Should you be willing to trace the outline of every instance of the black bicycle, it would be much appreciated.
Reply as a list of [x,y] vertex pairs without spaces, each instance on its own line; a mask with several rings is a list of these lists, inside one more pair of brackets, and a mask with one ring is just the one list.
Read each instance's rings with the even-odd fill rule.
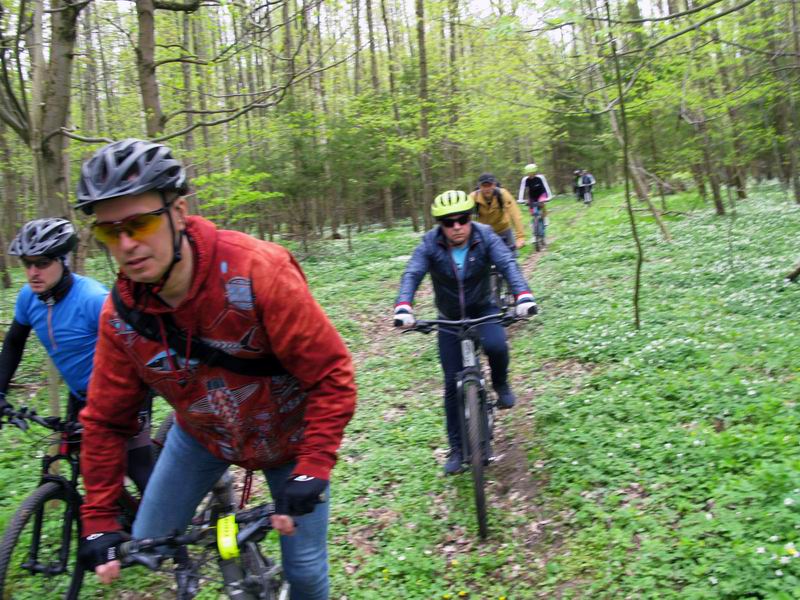
[[[34,409],[23,407],[17,410],[5,409],[0,416],[0,428],[4,425],[13,425],[24,431],[33,423],[48,430],[47,434],[38,440],[38,444],[49,447],[58,441],[58,451],[42,457],[39,485],[22,503],[10,520],[0,542],[0,596],[1,600],[41,597],[71,600],[78,598],[85,572],[77,559],[78,546],[81,535],[80,509],[82,502],[79,485],[80,469],[80,450],[82,427],[77,420],[77,406],[69,403],[66,420],[55,417],[41,417]],[[116,501],[120,510],[120,526],[129,532],[139,505],[138,493],[125,487]],[[141,412],[149,415],[150,408],[148,404]]]
[[478,327],[483,324],[496,323],[507,327],[517,321],[526,319],[503,313],[498,313],[474,319],[454,320],[420,320],[402,333],[414,331],[427,334],[437,330],[456,336],[460,339],[463,370],[457,374],[457,396],[460,408],[459,413],[463,456],[465,461],[470,465],[473,482],[476,511],[480,538],[485,539],[488,533],[484,470],[492,459],[491,443],[493,436],[495,401],[489,396],[480,361],[480,338]]
[[584,205],[588,206],[592,203],[593,199],[592,186],[581,186],[581,197],[583,201]]
[[490,292],[493,303],[499,308],[501,312],[505,312],[510,307],[514,305],[514,296],[508,283],[501,271],[497,269],[496,265],[492,265],[490,271]]
[[193,598],[201,581],[215,578],[208,574],[208,565],[215,561],[221,580],[217,578],[228,598],[239,600],[289,600],[290,586],[283,578],[280,564],[261,553],[259,543],[272,528],[271,517],[275,512],[274,504],[265,504],[246,510],[234,512],[231,498],[228,493],[230,487],[222,478],[212,492],[211,501],[195,518],[187,533],[123,542],[117,550],[124,566],[143,565],[153,571],[159,570],[165,559],[174,559],[177,550],[190,548],[199,549],[199,557],[194,555],[187,565],[176,566],[189,571],[176,578],[178,582],[177,599],[184,600]]
[[[10,424],[27,431],[31,422],[52,431],[61,440],[57,454],[42,457],[40,484],[23,502],[9,522],[0,544],[0,596],[3,600],[25,597],[77,599],[84,573],[77,560],[77,548],[80,535],[79,511],[82,501],[78,489],[80,424],[74,421],[63,421],[55,417],[40,417],[33,409],[21,408],[17,410],[5,410],[0,426]],[[68,473],[64,475],[56,473],[53,467],[58,464],[67,466]],[[50,444],[49,435],[42,440]]]

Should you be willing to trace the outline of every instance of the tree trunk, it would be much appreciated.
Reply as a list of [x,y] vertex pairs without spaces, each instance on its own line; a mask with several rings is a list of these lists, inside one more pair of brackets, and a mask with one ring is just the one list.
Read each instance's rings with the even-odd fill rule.
[[352,6],[353,10],[353,25],[355,48],[353,83],[354,95],[357,96],[360,94],[360,83],[362,66],[361,65],[361,39],[360,16],[360,0],[353,0]]
[[135,50],[140,91],[145,117],[146,132],[148,137],[155,137],[162,131],[164,124],[164,119],[161,106],[158,82],[156,77],[155,56],[155,7],[154,0],[135,0],[138,24],[138,38]]
[[[182,61],[181,66],[183,85],[183,107],[186,112],[184,124],[188,127],[194,123],[192,85],[192,71],[190,63]],[[190,130],[184,137],[184,147],[191,159],[186,167],[187,177],[191,183],[197,176],[194,130]],[[183,47],[187,49],[192,48],[191,24],[189,15],[185,13],[182,16],[182,33]],[[190,212],[194,214],[199,214],[197,195],[193,193],[188,197]]]
[[[422,143],[422,148],[419,158],[423,192],[423,205],[424,209],[432,205],[434,194],[434,186],[430,162],[429,135],[429,113],[427,59],[425,37],[425,23],[424,0],[416,0],[417,35],[418,41],[419,69],[420,130],[420,136]],[[433,226],[432,218],[428,210],[423,211],[426,229]]]

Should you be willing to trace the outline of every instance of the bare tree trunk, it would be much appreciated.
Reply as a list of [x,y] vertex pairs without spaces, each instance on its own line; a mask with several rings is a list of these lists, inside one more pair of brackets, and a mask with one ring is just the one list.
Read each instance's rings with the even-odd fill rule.
[[[189,62],[183,61],[181,65],[183,88],[183,106],[186,113],[185,124],[188,128],[194,124],[192,84],[192,70]],[[190,182],[197,177],[194,130],[189,130],[184,137],[184,147],[188,154],[192,157],[192,161],[186,166],[187,176]],[[185,12],[182,16],[182,33],[183,47],[189,50],[192,46],[191,24],[189,15]],[[199,209],[197,197],[194,193],[188,198],[191,213],[199,215]]]
[[353,77],[354,95],[357,96],[360,94],[361,64],[361,39],[360,16],[360,0],[353,0],[352,4],[354,20],[353,25],[355,48],[354,72]]
[[138,36],[136,49],[137,67],[140,91],[145,117],[147,137],[155,137],[162,131],[164,124],[164,119],[160,102],[159,88],[155,70],[155,7],[154,0],[135,0],[138,23]]
[[710,149],[712,144],[704,114],[700,110],[697,116],[695,126],[699,136],[704,167],[706,176],[711,184],[713,201],[717,215],[721,216],[725,214],[725,210],[721,194],[721,188],[719,178]]
[[[418,41],[419,65],[419,89],[420,111],[420,137],[422,141],[422,149],[419,157],[423,188],[423,206],[427,209],[433,203],[434,187],[430,164],[429,133],[429,123],[428,119],[429,113],[427,59],[425,39],[425,23],[424,0],[416,0],[417,35]],[[427,210],[423,211],[426,229],[433,226],[432,218]]]

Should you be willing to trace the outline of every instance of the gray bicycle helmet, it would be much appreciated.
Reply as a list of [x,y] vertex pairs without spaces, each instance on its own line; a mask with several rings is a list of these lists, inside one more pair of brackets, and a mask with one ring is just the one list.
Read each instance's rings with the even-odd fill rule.
[[141,194],[150,191],[174,191],[181,195],[187,194],[188,188],[186,173],[181,163],[173,157],[171,149],[162,144],[132,138],[112,143],[100,149],[82,166],[80,180],[78,185],[76,209],[80,209],[87,214],[92,214],[94,203],[120,196]]
[[45,256],[53,258],[65,256],[77,246],[78,237],[71,222],[60,218],[44,218],[31,221],[25,224],[11,243],[7,253],[13,256]]

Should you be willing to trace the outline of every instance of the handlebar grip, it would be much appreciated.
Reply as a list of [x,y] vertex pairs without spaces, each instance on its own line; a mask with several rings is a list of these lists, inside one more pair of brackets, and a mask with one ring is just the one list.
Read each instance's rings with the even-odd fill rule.
[[15,416],[11,416],[13,417],[9,417],[9,423],[17,427],[22,431],[26,431],[29,429],[29,425],[25,420]]
[[123,567],[127,567],[135,565],[142,565],[152,571],[157,570],[162,560],[161,555],[149,553],[141,549],[141,544],[136,540],[132,540],[121,543],[117,548],[117,555]]

